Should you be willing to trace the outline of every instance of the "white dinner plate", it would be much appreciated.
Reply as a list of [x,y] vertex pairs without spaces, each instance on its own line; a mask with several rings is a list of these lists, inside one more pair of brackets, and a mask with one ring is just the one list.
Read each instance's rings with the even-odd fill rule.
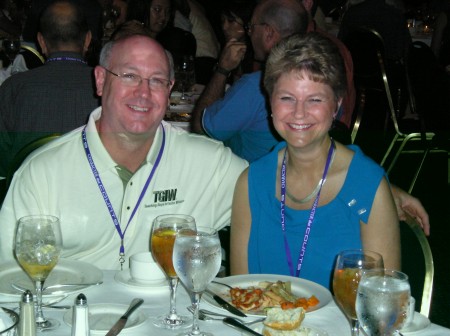
[[115,280],[119,283],[126,286],[142,289],[146,289],[150,290],[155,289],[160,290],[164,288],[168,288],[168,281],[165,277],[162,281],[157,282],[147,283],[143,282],[139,282],[133,279],[130,274],[130,270],[129,269],[125,269],[125,270],[117,272],[114,277]]
[[[50,274],[45,282],[44,287],[59,284],[76,284],[80,283],[80,287],[70,287],[50,289],[43,292],[44,296],[51,296],[78,292],[83,288],[88,287],[81,284],[86,283],[94,283],[102,281],[103,277],[102,271],[93,265],[82,261],[65,259],[61,258]],[[10,286],[12,283],[16,284],[35,292],[33,283],[15,260],[0,265],[0,294],[19,296],[23,294]]]
[[403,335],[409,335],[422,330],[429,326],[431,323],[429,319],[423,315],[417,312],[415,312],[413,321],[411,323],[400,330]]
[[[325,331],[316,327],[305,325],[303,322],[299,330],[301,333],[297,335],[300,336],[328,336],[328,333]],[[263,327],[264,327],[263,323],[257,323],[250,328],[254,330],[257,332],[262,333]],[[245,336],[249,334],[243,333],[241,335]]]
[[[318,310],[328,304],[332,300],[332,296],[329,290],[322,286],[311,281],[295,277],[282,275],[264,274],[250,274],[248,275],[240,275],[221,278],[216,278],[215,280],[234,287],[246,288],[252,286],[256,286],[263,281],[277,282],[275,281],[291,282],[292,293],[298,297],[304,297],[309,298],[312,294],[320,301],[318,305],[307,309],[307,313]],[[229,288],[220,284],[212,283],[207,288],[217,294],[230,303]],[[203,295],[204,301],[216,307],[222,308],[216,303],[210,295]],[[254,316],[264,315],[263,312],[242,311],[247,315]]]
[[194,107],[194,105],[192,104],[170,104],[169,107],[169,111],[172,112],[178,112],[191,113]]
[[[88,309],[89,307],[89,327],[92,335],[105,335],[109,330],[127,310],[129,306],[122,304],[112,304],[89,304]],[[126,331],[137,327],[146,321],[147,317],[141,310],[137,310],[129,317],[123,330]],[[63,317],[64,322],[70,326],[72,325],[72,318],[73,310],[71,309],[66,312]]]

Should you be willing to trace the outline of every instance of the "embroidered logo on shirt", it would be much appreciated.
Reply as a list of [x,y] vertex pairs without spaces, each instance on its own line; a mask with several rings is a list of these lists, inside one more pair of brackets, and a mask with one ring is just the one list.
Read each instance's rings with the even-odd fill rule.
[[177,189],[166,189],[168,190],[154,191],[153,194],[153,203],[151,204],[146,204],[145,206],[146,208],[151,207],[153,207],[171,205],[182,203],[185,201],[183,200],[177,200]]

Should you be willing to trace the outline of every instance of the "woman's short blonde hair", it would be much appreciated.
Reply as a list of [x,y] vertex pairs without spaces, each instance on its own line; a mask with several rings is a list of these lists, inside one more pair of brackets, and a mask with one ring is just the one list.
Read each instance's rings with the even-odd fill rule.
[[300,35],[296,34],[284,39],[276,46],[271,51],[267,61],[264,77],[264,86],[270,97],[276,83],[282,74],[294,72],[304,76],[306,75],[311,80],[329,85],[332,89],[337,100],[344,96],[347,89],[347,83],[344,63],[337,46],[328,38],[318,33],[311,32],[306,34]]

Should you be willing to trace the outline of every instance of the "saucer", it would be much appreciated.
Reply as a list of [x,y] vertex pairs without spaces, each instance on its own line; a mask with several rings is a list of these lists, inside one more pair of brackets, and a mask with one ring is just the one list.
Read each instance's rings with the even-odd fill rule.
[[409,324],[401,329],[400,332],[405,335],[414,333],[422,330],[429,326],[431,323],[429,319],[423,315],[417,312],[415,312],[413,321]]
[[[89,304],[89,325],[92,335],[105,335],[108,331],[126,311],[129,305],[117,304]],[[147,316],[141,310],[137,310],[129,317],[123,331],[135,328],[142,324],[147,320]],[[71,309],[64,314],[63,319],[66,324],[70,326],[72,325],[72,318],[73,310]]]
[[137,281],[131,277],[129,269],[125,269],[125,270],[117,272],[114,277],[115,280],[119,283],[128,286],[136,288],[159,289],[166,287],[168,288],[168,280],[165,278],[160,281],[149,282],[145,282]]

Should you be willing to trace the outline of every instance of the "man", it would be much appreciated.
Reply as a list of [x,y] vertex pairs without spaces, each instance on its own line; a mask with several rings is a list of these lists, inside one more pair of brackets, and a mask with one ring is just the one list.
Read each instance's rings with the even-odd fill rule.
[[198,225],[211,226],[219,229],[229,224],[231,203],[235,182],[247,164],[219,142],[174,128],[162,120],[168,107],[170,91],[174,82],[174,70],[170,67],[167,54],[157,42],[147,36],[135,35],[122,37],[105,45],[100,56],[100,66],[95,67],[95,79],[98,95],[102,97],[102,106],[91,113],[87,125],[65,135],[33,153],[17,171],[0,212],[0,222],[2,233],[0,240],[0,260],[9,260],[13,258],[12,251],[14,227],[17,219],[27,214],[44,212],[58,216],[61,220],[64,243],[62,257],[90,262],[102,269],[120,269],[122,263],[132,254],[148,250],[150,231],[154,218],[161,214],[184,213],[194,216]]
[[[245,44],[235,41],[230,41],[224,48],[215,73],[199,99],[193,111],[192,129],[196,132],[200,133],[204,132],[215,139],[221,140],[232,149],[234,153],[251,162],[265,155],[278,143],[279,139],[272,130],[272,125],[263,89],[261,85],[261,72],[257,72],[244,76],[230,88],[223,97],[227,77],[231,70],[238,66],[245,53]],[[272,47],[282,39],[295,33],[306,33],[308,29],[309,13],[299,0],[267,0],[259,2],[254,11],[248,32],[250,36],[256,61],[264,63]],[[350,54],[340,42],[334,39],[343,55],[349,75],[348,80],[349,93],[345,98],[344,105],[345,115],[341,119],[348,126],[350,122],[354,101],[354,96],[352,76],[352,63]],[[311,24],[310,31],[316,29]],[[309,9],[313,4],[308,1]]]
[[99,105],[98,99],[95,95],[92,74],[92,68],[88,67],[83,58],[91,40],[91,34],[89,30],[83,12],[74,4],[67,1],[57,1],[45,9],[40,20],[40,30],[37,36],[42,51],[47,57],[46,65],[9,77],[0,87],[0,153],[0,176],[6,176],[8,168],[16,153],[27,144],[43,136],[54,133],[63,133],[85,124],[90,111]]
[[[245,43],[230,40],[225,47],[216,70],[194,108],[192,129],[197,132],[204,130],[209,136],[222,141],[233,150],[233,152],[251,162],[269,152],[279,141],[271,130],[271,123],[270,116],[267,110],[265,98],[261,86],[261,71],[245,75],[230,88],[222,99],[228,74],[239,64],[245,53]],[[271,47],[283,38],[299,31],[306,31],[308,15],[304,7],[296,1],[276,1],[271,0],[260,2],[254,10],[248,33],[249,33],[254,51],[255,61],[264,62],[270,51]]]

